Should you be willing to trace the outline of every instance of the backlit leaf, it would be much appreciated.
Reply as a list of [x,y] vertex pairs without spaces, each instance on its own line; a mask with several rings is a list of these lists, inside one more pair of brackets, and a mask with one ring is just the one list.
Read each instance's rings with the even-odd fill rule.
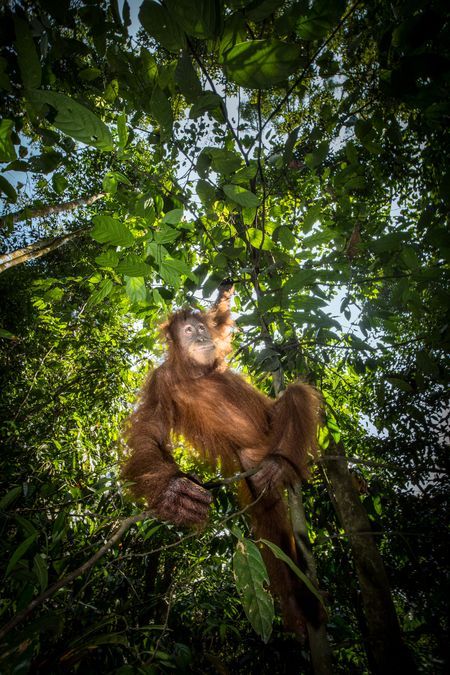
[[257,195],[250,191],[240,186],[236,185],[224,185],[223,190],[227,197],[236,203],[243,207],[248,208],[256,207],[260,204],[260,200]]
[[121,246],[126,247],[131,246],[134,242],[134,238],[131,232],[123,223],[112,217],[107,215],[97,215],[92,219],[94,226],[91,232],[92,238],[101,243],[107,243],[116,246]]
[[89,109],[65,95],[58,92],[46,90],[27,90],[26,95],[28,100],[36,106],[46,105],[50,106],[56,110],[56,114],[51,123],[63,133],[79,141],[104,151],[113,149],[113,139],[107,126]]
[[243,607],[248,619],[256,633],[267,643],[271,635],[274,612],[273,598],[263,585],[268,584],[268,574],[260,552],[255,543],[240,537],[233,558],[233,569],[237,589],[241,597]]
[[275,39],[271,40],[255,40],[239,43],[224,55],[224,66],[226,73],[231,80],[244,87],[255,89],[267,89],[286,80],[286,78],[297,70],[301,59],[301,49],[299,45],[292,43],[287,43]]
[[177,52],[185,47],[186,43],[184,32],[169,12],[166,7],[152,0],[144,0],[140,8],[139,15],[139,19],[142,25],[149,35],[155,38],[164,47],[170,51]]
[[18,60],[22,82],[25,88],[36,89],[40,87],[41,83],[41,67],[38,55],[31,31],[27,23],[17,16],[14,16],[14,23],[16,38],[15,43],[18,54]]

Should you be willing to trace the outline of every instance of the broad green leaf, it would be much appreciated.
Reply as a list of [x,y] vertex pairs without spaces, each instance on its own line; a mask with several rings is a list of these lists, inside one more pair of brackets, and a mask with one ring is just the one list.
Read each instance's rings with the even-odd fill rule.
[[301,55],[301,49],[299,45],[273,39],[271,40],[252,40],[238,44],[226,53],[223,58],[226,74],[231,80],[244,87],[255,89],[267,89],[286,80],[288,76],[295,72],[300,63]]
[[36,554],[34,557],[33,567],[33,571],[37,579],[40,587],[42,593],[47,587],[48,583],[48,570],[47,565],[44,559],[41,554]]
[[16,15],[14,21],[16,39],[15,43],[18,55],[18,60],[22,82],[25,88],[32,89],[36,89],[40,87],[41,83],[41,67],[38,55],[31,31],[27,23]]
[[15,340],[16,338],[16,336],[14,334],[7,330],[3,328],[0,328],[0,338]]
[[396,377],[386,377],[387,381],[389,382],[395,387],[401,390],[408,392],[412,392],[413,390],[412,386],[407,381],[402,378]]
[[37,538],[38,534],[37,533],[32,535],[23,541],[17,548],[11,557],[7,566],[5,574],[5,578],[9,575],[14,568],[17,562],[24,556],[27,551]]
[[200,199],[204,205],[208,207],[212,205],[216,199],[216,191],[214,187],[206,180],[201,179],[197,182],[196,189],[197,193]]
[[265,235],[262,231],[256,228],[249,227],[246,232],[248,241],[253,247],[257,248],[261,248],[264,250],[270,250],[272,247],[270,238],[266,232]]
[[164,133],[164,135],[169,135],[172,133],[173,119],[173,115],[171,105],[169,99],[159,86],[156,86],[153,91],[150,101],[150,107],[152,114],[158,123],[161,129]]
[[89,309],[100,303],[103,300],[112,292],[113,288],[113,283],[111,279],[104,279],[96,288],[92,293],[89,298],[85,308]]
[[174,287],[178,287],[181,280],[181,276],[185,276],[191,279],[195,282],[197,282],[196,276],[184,261],[170,257],[166,257],[160,262],[159,273],[161,277],[165,282]]
[[66,178],[66,177],[61,174],[54,173],[52,177],[52,184],[54,189],[58,194],[62,194],[65,190],[69,184],[67,179]]
[[277,545],[272,542],[265,539],[261,539],[261,542],[270,549],[277,558],[285,562],[296,575],[308,588],[316,597],[324,607],[323,598],[321,594],[311,581],[299,568],[290,557],[283,552]]
[[124,149],[126,147],[128,140],[127,117],[125,111],[118,116],[117,121],[117,129],[119,140],[118,144],[120,148]]
[[246,8],[245,15],[250,19],[255,22],[259,22],[270,16],[272,14],[283,4],[284,0],[255,0],[257,1],[250,2]]
[[309,232],[315,223],[320,219],[322,210],[320,206],[316,204],[309,208],[304,217],[304,221],[303,230],[305,234]]
[[182,56],[179,60],[175,72],[175,82],[188,103],[193,103],[202,93],[202,86],[196,71],[193,66],[191,58],[187,52],[183,52]]
[[57,92],[46,90],[27,90],[26,97],[31,103],[38,106],[45,105],[50,106],[56,110],[56,114],[51,123],[63,133],[79,141],[104,151],[113,149],[113,139],[107,126],[89,109],[65,95]]
[[317,40],[325,37],[331,29],[337,22],[345,8],[345,2],[342,0],[333,0],[333,2],[314,2],[308,14],[299,18],[297,22],[297,35],[307,41]]
[[317,280],[317,274],[316,270],[310,269],[300,269],[294,273],[292,277],[284,284],[283,289],[289,292],[294,291],[301,291],[304,287],[316,282]]
[[103,215],[98,215],[93,217],[94,228],[92,229],[91,234],[92,238],[101,243],[107,243],[116,246],[128,247],[134,243],[134,237],[128,228],[122,223],[111,216]]
[[207,152],[208,152],[212,162],[212,166],[213,170],[222,175],[226,175],[236,172],[241,166],[241,159],[237,153],[223,149],[217,148],[207,148]]
[[220,96],[212,92],[206,92],[198,97],[194,104],[191,108],[189,115],[190,119],[194,119],[202,115],[207,112],[217,110],[222,113],[223,100]]
[[144,29],[164,47],[170,51],[177,52],[186,47],[186,40],[184,32],[169,12],[166,7],[152,0],[144,0],[140,8],[139,15],[139,19]]
[[16,486],[10,490],[4,495],[0,501],[0,510],[6,510],[9,505],[20,495],[22,494],[22,486]]
[[256,207],[260,204],[260,200],[257,195],[250,191],[240,186],[236,185],[224,185],[223,190],[227,197],[236,203],[245,208],[252,208]]
[[102,187],[104,191],[112,195],[116,194],[118,182],[115,176],[109,171],[103,178],[102,183]]
[[0,162],[9,162],[15,160],[17,157],[14,145],[11,139],[11,135],[14,125],[13,121],[9,119],[2,119],[0,123]]
[[146,301],[146,292],[145,281],[143,277],[125,277],[126,285],[126,292],[130,300],[137,303]]
[[0,176],[0,192],[3,192],[8,198],[11,202],[16,203],[18,195],[15,189],[4,176]]
[[176,21],[187,34],[199,39],[208,39],[216,37],[220,31],[221,7],[219,0],[193,0],[166,0],[166,5],[170,13]]
[[273,598],[263,585],[269,582],[267,571],[259,549],[252,541],[242,538],[237,543],[236,550],[233,557],[233,568],[237,590],[240,594],[244,610],[248,619],[256,633],[267,643],[271,635],[274,616],[274,609]]
[[329,147],[329,143],[326,141],[322,141],[314,152],[305,154],[305,163],[311,168],[315,168],[319,166],[325,159],[328,153]]
[[393,251],[397,250],[402,246],[404,239],[405,235],[401,232],[393,232],[382,236],[376,240],[370,242],[370,247],[373,252],[377,254],[382,253],[386,251]]
[[284,248],[288,250],[292,250],[296,244],[296,240],[294,236],[289,228],[285,226],[281,226],[275,230],[274,234],[274,238],[281,243]]
[[180,231],[170,227],[168,225],[164,225],[154,232],[154,241],[158,244],[163,244],[170,243],[176,240],[181,235]]
[[162,220],[162,222],[170,225],[175,225],[179,223],[183,215],[183,209],[181,208],[177,208],[179,209],[174,209],[165,214],[165,215]]
[[144,262],[139,256],[134,254],[131,254],[126,256],[121,260],[117,266],[116,270],[118,274],[122,274],[128,277],[143,277],[150,273],[151,269],[149,265]]
[[118,265],[119,261],[119,254],[115,251],[111,249],[108,249],[95,258],[95,262],[101,267],[114,268]]

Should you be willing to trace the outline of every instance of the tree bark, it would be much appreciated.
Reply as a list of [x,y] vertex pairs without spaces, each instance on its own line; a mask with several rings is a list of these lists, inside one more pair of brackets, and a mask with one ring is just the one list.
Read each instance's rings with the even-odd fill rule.
[[[288,492],[290,515],[296,542],[302,552],[307,565],[307,575],[318,589],[319,587],[316,564],[310,547],[305,513],[301,489],[300,485],[295,489],[290,488]],[[327,634],[325,622],[317,628],[308,623],[307,626],[308,638],[314,675],[333,675],[332,653]]]
[[84,227],[62,236],[54,238],[48,238],[39,240],[28,246],[0,256],[0,273],[1,273],[14,266],[25,263],[43,256],[62,246],[68,242],[86,233],[90,228]]
[[342,445],[331,443],[324,455],[332,455],[324,463],[324,472],[328,482],[327,487],[341,523],[348,537],[359,582],[364,612],[367,624],[367,648],[370,671],[377,675],[385,675],[403,673],[413,674],[417,671],[409,651],[403,641],[384,564],[371,531],[370,523],[365,509],[353,485]]
[[31,219],[48,216],[57,213],[69,212],[83,206],[89,206],[98,200],[104,197],[106,193],[99,193],[87,197],[83,197],[67,202],[61,204],[51,205],[33,210],[26,208],[14,213],[8,214],[0,218],[0,226],[12,225],[22,220]]

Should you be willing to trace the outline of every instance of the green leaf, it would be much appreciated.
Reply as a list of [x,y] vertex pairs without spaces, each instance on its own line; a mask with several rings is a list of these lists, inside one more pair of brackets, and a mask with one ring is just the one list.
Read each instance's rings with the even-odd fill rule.
[[48,571],[46,562],[41,554],[37,554],[34,556],[33,571],[37,579],[40,587],[42,593],[47,587],[48,583]]
[[11,133],[13,129],[14,125],[13,121],[9,119],[2,119],[0,126],[0,162],[9,162],[15,160],[17,157],[14,145],[11,139]]
[[157,230],[154,233],[154,241],[158,244],[163,244],[170,243],[174,241],[179,237],[181,233],[177,230],[166,225]]
[[128,228],[122,223],[111,216],[103,215],[98,215],[93,217],[94,228],[91,232],[92,238],[101,243],[107,243],[116,246],[128,247],[134,243],[134,237]]
[[95,262],[101,267],[110,268],[114,268],[118,265],[119,261],[119,254],[115,251],[111,249],[108,249],[95,258]]
[[7,330],[3,328],[0,328],[0,338],[15,340],[16,338],[16,336],[14,334]]
[[296,575],[316,597],[324,607],[323,597],[311,581],[294,562],[291,558],[287,555],[274,543],[265,539],[261,539],[262,543],[269,548],[276,557],[286,563]]
[[193,103],[202,93],[202,86],[196,71],[193,66],[191,58],[187,52],[183,52],[182,56],[179,60],[175,72],[175,82],[188,103]]
[[166,4],[169,12],[187,34],[199,39],[208,39],[216,37],[220,31],[221,7],[218,0],[186,0],[166,0]]
[[387,381],[389,382],[395,387],[403,391],[410,392],[414,391],[413,390],[412,386],[407,381],[402,378],[394,377],[386,377]]
[[171,105],[168,98],[159,86],[156,86],[153,91],[150,101],[150,109],[154,117],[158,123],[161,129],[164,133],[164,135],[169,135],[172,133],[173,121],[173,115]]
[[139,256],[134,254],[131,254],[124,257],[119,263],[116,269],[117,273],[125,275],[129,277],[143,277],[151,272],[151,267],[142,260]]
[[271,15],[283,4],[284,0],[255,0],[249,3],[245,8],[245,15],[250,19],[255,22],[259,22],[263,20]]
[[0,511],[4,511],[18,496],[22,494],[22,486],[16,486],[10,490],[4,495],[0,501]]
[[5,577],[9,577],[8,576],[14,568],[17,562],[24,556],[27,551],[37,538],[38,534],[37,533],[32,535],[22,542],[17,548],[11,557],[7,566],[5,574]]
[[227,197],[239,205],[245,208],[251,208],[256,207],[260,204],[260,200],[257,195],[250,191],[240,186],[236,185],[224,185],[223,190]]
[[274,615],[274,608],[273,599],[269,592],[265,589],[264,584],[268,584],[268,574],[258,547],[250,540],[242,538],[238,540],[235,553],[233,557],[233,568],[237,590],[240,594],[244,610],[248,619],[256,633],[267,643],[271,634]]
[[18,60],[22,82],[25,88],[36,89],[40,87],[41,83],[41,67],[38,54],[36,48],[30,29],[27,23],[16,15],[14,21],[16,39],[15,43],[18,55]]
[[296,272],[293,275],[283,286],[284,290],[289,292],[293,291],[297,292],[303,290],[305,286],[307,286],[317,281],[317,272],[312,269],[301,269]]
[[179,209],[174,209],[165,214],[161,222],[171,225],[175,225],[179,223],[180,222],[183,215],[183,209],[181,208],[177,208]]
[[126,285],[126,292],[128,296],[131,301],[136,303],[145,302],[146,298],[146,292],[145,281],[143,277],[125,277]]
[[219,148],[207,148],[203,151],[208,154],[211,161],[211,165],[214,171],[224,176],[236,172],[241,166],[241,157],[234,152]]
[[18,195],[15,189],[4,176],[0,176],[0,192],[3,192],[8,198],[11,202],[16,203]]
[[224,55],[224,68],[229,79],[244,87],[255,89],[266,89],[282,82],[299,67],[301,56],[301,49],[299,45],[274,39],[270,40],[255,40],[239,43]]
[[214,187],[206,180],[200,179],[197,183],[196,188],[197,194],[202,202],[205,206],[210,207],[216,200],[216,191]]
[[86,308],[89,309],[100,303],[103,300],[112,292],[113,288],[113,283],[111,279],[104,279],[96,288],[91,294],[86,304]]
[[164,47],[170,51],[175,52],[185,48],[186,42],[184,32],[169,12],[166,7],[152,0],[144,0],[140,8],[139,15],[139,19],[142,25],[149,35],[155,38]]
[[164,281],[171,286],[176,287],[180,286],[181,277],[182,275],[186,276],[196,282],[197,282],[197,278],[185,262],[178,259],[167,257],[160,263],[159,274]]
[[128,140],[127,117],[125,111],[118,116],[117,121],[117,129],[119,140],[118,144],[120,148],[124,149],[126,147]]
[[251,227],[249,227],[246,232],[248,240],[251,245],[256,248],[261,248],[264,250],[270,250],[272,247],[271,241],[266,232],[265,236],[261,230]]
[[275,230],[274,235],[274,239],[280,242],[283,247],[289,251],[293,249],[296,243],[296,239],[289,228],[285,226],[281,226]]
[[64,192],[68,185],[68,180],[61,174],[54,173],[52,177],[52,184],[54,189],[58,194],[62,194]]
[[189,115],[190,119],[194,119],[202,115],[207,112],[210,112],[216,110],[222,113],[223,102],[222,98],[218,95],[212,92],[206,92],[199,97],[191,108]]
[[27,90],[26,97],[32,104],[37,106],[46,105],[50,106],[56,110],[56,115],[51,123],[63,133],[81,142],[104,151],[113,150],[113,139],[107,126],[89,109],[65,95],[57,92],[46,90]]

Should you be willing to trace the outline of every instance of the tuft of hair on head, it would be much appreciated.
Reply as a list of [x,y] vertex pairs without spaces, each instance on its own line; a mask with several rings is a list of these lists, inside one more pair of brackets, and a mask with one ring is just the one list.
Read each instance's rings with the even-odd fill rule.
[[166,342],[169,346],[176,341],[177,328],[182,323],[193,317],[202,320],[202,311],[188,307],[184,307],[170,314],[164,322],[159,327],[159,332],[162,340]]

